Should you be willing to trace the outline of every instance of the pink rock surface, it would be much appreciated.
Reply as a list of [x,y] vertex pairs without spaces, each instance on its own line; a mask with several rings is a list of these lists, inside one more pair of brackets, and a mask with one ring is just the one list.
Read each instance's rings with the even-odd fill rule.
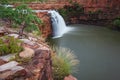
[[67,76],[63,79],[66,80],[78,80],[76,78],[71,75]]

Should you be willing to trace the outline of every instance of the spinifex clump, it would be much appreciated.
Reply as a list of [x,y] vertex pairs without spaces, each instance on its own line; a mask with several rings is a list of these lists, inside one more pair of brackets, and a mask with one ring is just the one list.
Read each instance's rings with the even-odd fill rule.
[[15,37],[10,37],[6,36],[1,38],[0,39],[0,57],[2,55],[11,54],[18,53],[24,49],[22,48],[21,45],[22,42],[20,40],[13,38]]

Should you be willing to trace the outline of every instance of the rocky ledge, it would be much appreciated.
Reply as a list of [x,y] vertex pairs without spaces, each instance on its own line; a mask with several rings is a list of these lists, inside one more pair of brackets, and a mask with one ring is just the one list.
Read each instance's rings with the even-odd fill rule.
[[[45,41],[41,41],[41,39],[28,36],[29,37],[20,39],[22,42],[23,52],[22,50],[19,54],[19,57],[25,59],[29,58],[30,60],[26,63],[20,63],[15,60],[9,60],[12,59],[10,58],[15,56],[14,54],[10,54],[2,56],[0,56],[0,80],[53,80],[52,77],[52,70],[51,57],[51,53],[50,48],[43,42]],[[11,32],[10,33],[6,33],[8,32],[3,28],[0,28],[0,37],[7,36],[5,35],[9,36],[13,36],[14,38],[18,38],[19,35]]]
[[[11,37],[11,36],[15,38],[16,39],[18,39],[23,42],[22,43],[21,45],[19,44],[21,46],[23,47],[23,50],[17,54],[17,57],[16,54],[12,54],[2,55],[0,57],[0,80],[53,80],[52,75],[52,64],[51,55],[52,51],[51,51],[49,46],[44,42],[44,40],[39,37],[33,37],[28,34],[27,35],[26,33],[27,37],[23,37],[22,39],[19,39],[19,36],[16,31],[8,28],[7,29],[2,27],[0,27],[0,38],[3,38],[5,36]],[[71,75],[64,77],[64,80],[77,80],[76,78]],[[17,59],[12,59],[12,58],[16,58]]]

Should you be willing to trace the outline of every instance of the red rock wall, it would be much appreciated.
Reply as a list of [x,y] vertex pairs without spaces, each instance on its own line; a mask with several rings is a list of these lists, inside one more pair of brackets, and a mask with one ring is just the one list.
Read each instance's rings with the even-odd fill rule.
[[[100,17],[98,18],[105,19],[113,19],[118,16],[120,16],[120,4],[119,6],[120,0],[73,0],[71,1],[77,2],[83,5],[84,7],[85,12],[88,13],[89,11],[93,11],[93,12],[98,10],[102,10],[106,15],[107,13],[107,16],[103,14],[98,16]],[[48,0],[48,2],[44,3],[30,3],[28,4],[30,8],[34,9],[35,10],[44,10],[57,9],[61,8],[65,5],[70,5],[68,0]],[[47,13],[37,13],[37,16],[41,18],[43,20],[44,24],[44,25],[45,26],[41,27],[40,28],[42,32],[43,36],[47,36],[51,34],[52,33],[51,22],[49,16],[48,17]],[[89,16],[85,14],[79,18],[82,19],[87,20]],[[74,19],[73,19],[72,23],[73,22],[77,23],[76,22]]]
[[63,3],[31,3],[30,2],[29,7],[36,10],[44,10],[57,9],[61,8],[65,5],[69,5],[68,4],[67,2]]
[[42,33],[42,36],[45,37],[46,37],[52,34],[52,30],[51,21],[49,16],[47,12],[40,12],[35,14],[43,21],[43,25],[40,25],[39,27]]
[[[78,2],[83,5],[84,5],[86,13],[87,12],[92,10],[93,11],[100,9],[106,12],[108,11],[107,8],[110,8],[110,11],[118,11],[119,13],[120,9],[120,5],[118,4],[120,4],[120,0],[77,0],[77,2]],[[72,0],[74,1],[76,0]]]
[[[94,12],[98,10],[100,10],[104,12],[103,14],[99,14],[98,17],[100,19],[113,19],[119,16],[120,16],[120,4],[119,6],[120,0],[73,0],[71,1],[77,2],[83,5],[84,7],[84,9],[86,13],[82,16],[81,15],[79,19],[83,20],[87,20],[91,17],[90,16],[86,14],[90,11]],[[64,5],[70,5],[68,1],[69,0],[49,0],[49,2],[47,3],[42,3],[44,4],[38,3],[32,3],[28,5],[33,9],[42,10],[46,9],[47,10],[52,9],[56,9],[63,8]],[[52,28],[50,27],[51,25],[50,20],[47,15],[46,17],[42,18],[45,23],[45,27],[43,28],[44,30],[43,29],[43,34],[46,36],[52,33]],[[77,19],[76,18],[72,20],[73,23],[77,23]],[[39,13],[39,17],[41,18],[42,14],[43,13]],[[94,15],[92,18],[95,17]],[[105,14],[107,15],[104,15]]]

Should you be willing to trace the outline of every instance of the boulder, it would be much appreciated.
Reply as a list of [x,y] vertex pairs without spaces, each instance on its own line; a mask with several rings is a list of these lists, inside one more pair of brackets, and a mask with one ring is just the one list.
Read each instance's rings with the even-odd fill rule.
[[76,78],[71,75],[67,76],[63,79],[66,80],[78,80]]
[[16,55],[14,54],[7,54],[9,55],[0,56],[0,59],[4,60],[2,61],[7,61],[7,62],[12,58],[10,57],[14,57]]
[[10,34],[7,36],[13,36],[14,38],[18,38],[19,35],[17,34]]
[[17,62],[13,61],[10,62],[5,64],[4,64],[0,66],[0,80],[4,79],[3,80],[9,79],[10,80],[14,78],[16,76],[25,76],[26,74],[26,72],[24,68],[20,66],[16,66],[19,64]]
[[33,49],[26,47],[24,47],[24,51],[20,52],[19,55],[21,58],[29,58],[33,57],[34,53],[35,53]]
[[0,60],[0,66],[6,63],[7,62],[1,59]]
[[0,72],[7,70],[9,70],[15,66],[19,65],[18,64],[16,61],[12,61],[10,62],[0,66]]
[[34,46],[35,44],[36,43],[32,41],[27,39],[19,39],[22,41],[26,44],[31,45],[29,46]]

